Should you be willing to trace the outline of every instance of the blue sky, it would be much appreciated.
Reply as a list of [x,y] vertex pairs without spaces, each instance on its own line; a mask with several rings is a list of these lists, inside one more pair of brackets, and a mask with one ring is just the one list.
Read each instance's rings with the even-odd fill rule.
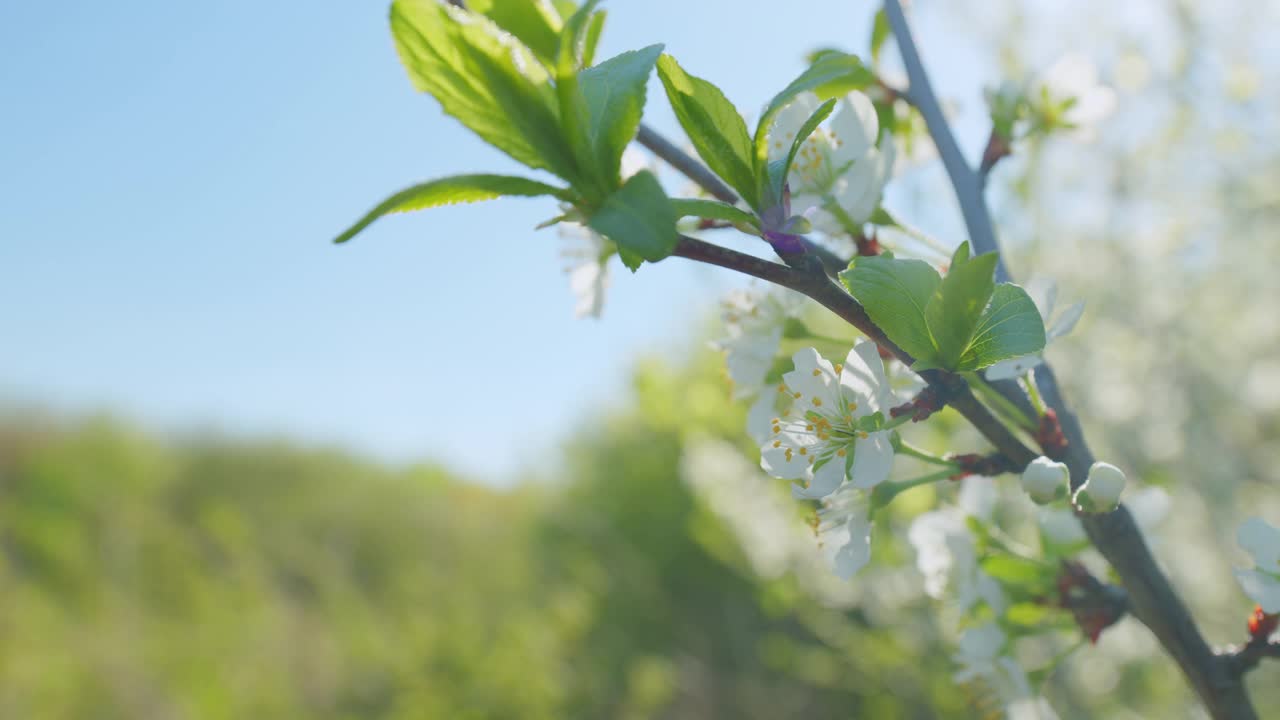
[[[688,349],[719,294],[737,282],[718,271],[672,260],[616,278],[602,321],[575,321],[554,232],[531,229],[556,211],[547,201],[515,200],[448,208],[382,221],[351,245],[335,248],[327,240],[384,195],[415,181],[464,171],[516,171],[513,162],[478,141],[409,84],[394,55],[383,3],[222,2],[193,4],[122,1],[110,3],[6,3],[0,7],[0,208],[0,398],[73,413],[106,410],[154,429],[216,428],[234,434],[282,434],[306,441],[336,443],[389,460],[435,458],[476,477],[497,479],[540,459],[595,409],[621,398],[636,354]],[[748,116],[799,71],[805,51],[821,45],[864,50],[874,4],[841,0],[806,1],[804,13],[782,11],[780,3],[737,0],[613,0],[603,55],[662,41],[688,70],[716,81]],[[674,135],[674,121],[656,81],[650,91],[650,122]],[[951,57],[940,80],[958,67]]]

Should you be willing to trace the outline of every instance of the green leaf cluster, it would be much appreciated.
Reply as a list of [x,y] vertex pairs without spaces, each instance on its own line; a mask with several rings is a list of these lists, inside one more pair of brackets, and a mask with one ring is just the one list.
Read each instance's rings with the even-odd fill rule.
[[437,98],[442,109],[490,144],[531,169],[547,171],[567,183],[566,188],[517,177],[475,174],[442,178],[408,188],[380,204],[336,239],[342,243],[387,213],[514,195],[554,197],[575,207],[585,223],[615,242],[633,270],[641,260],[657,261],[670,254],[677,240],[676,214],[656,178],[646,171],[624,183],[620,175],[622,153],[637,131],[645,103],[647,80],[662,50],[661,44],[626,52],[597,64],[592,64],[605,16],[593,0],[577,8],[570,2],[529,2],[525,0],[480,0],[465,10],[432,0],[394,0],[391,10],[391,27],[399,57],[415,87]]
[[860,257],[840,276],[844,284],[891,340],[916,359],[915,370],[940,368],[951,371],[974,371],[1006,359],[1041,352],[1045,343],[1044,323],[1033,301],[1022,288],[1011,284],[995,284],[993,277],[997,255],[987,254],[971,257],[967,241],[956,250],[945,278],[923,260],[901,260],[890,256]]
[[[836,98],[853,90],[868,87],[876,78],[857,56],[836,51],[824,51],[813,58],[812,64],[767,104],[753,134],[749,134],[742,115],[717,86],[684,70],[672,56],[664,55],[658,60],[657,69],[677,118],[702,160],[754,210],[763,217],[781,203],[783,185],[796,151],[803,142],[831,112]],[[826,101],[801,128],[786,159],[771,165],[768,161],[768,133],[778,113],[803,92],[813,92]]]

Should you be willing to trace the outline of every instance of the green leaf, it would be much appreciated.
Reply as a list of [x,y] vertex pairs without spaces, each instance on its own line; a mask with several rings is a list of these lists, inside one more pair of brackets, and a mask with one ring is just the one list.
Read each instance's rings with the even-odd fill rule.
[[1046,341],[1043,321],[1035,304],[1022,288],[1011,284],[1001,284],[996,286],[989,305],[983,312],[970,343],[962,355],[957,369],[961,371],[979,370],[1002,360],[1042,352]]
[[581,73],[579,79],[588,115],[587,140],[595,160],[601,167],[605,178],[613,179],[619,176],[621,157],[628,143],[635,137],[645,105],[647,81],[662,50],[663,45],[653,45],[642,49],[623,53]]
[[[571,149],[579,174],[575,185],[584,190],[605,188],[611,185],[595,153],[589,133],[590,117],[587,100],[579,76],[586,33],[594,6],[601,0],[589,0],[568,19],[560,33],[555,66],[555,87],[564,142]],[[586,195],[595,196],[594,192],[587,191]]]
[[562,17],[555,7],[542,0],[469,0],[466,7],[472,11],[484,15],[529,47],[536,56],[545,63],[550,64],[556,56],[560,32],[563,25]]
[[896,344],[926,367],[936,358],[937,348],[929,329],[925,311],[934,292],[942,281],[939,275],[928,263],[918,260],[904,260],[878,256],[857,258],[853,266],[840,274],[841,279],[852,295],[864,308],[872,320]]
[[595,55],[607,15],[607,11],[601,10],[593,14],[586,30],[582,55],[582,62],[584,66],[589,67],[593,65]]
[[1055,611],[1049,606],[1041,603],[1029,602],[1021,602],[1012,605],[1005,612],[1005,619],[1012,624],[1022,627],[1040,627],[1048,623]]
[[734,206],[718,201],[702,199],[693,199],[681,198],[670,201],[678,217],[697,217],[724,221],[731,223],[740,228],[746,226],[758,229],[760,221],[754,215]]
[[501,30],[486,18],[431,0],[394,0],[390,20],[398,54],[415,87],[434,96],[448,113],[489,143],[531,168],[545,169],[571,182],[577,178],[576,164],[562,138],[555,94],[546,71],[527,48],[503,39]]
[[981,561],[982,570],[1003,584],[1018,585],[1040,585],[1046,583],[1052,583],[1057,571],[1054,567],[1041,564],[1035,561],[1010,555],[995,555],[986,558]]
[[968,260],[968,242],[957,250],[948,273],[935,290],[925,311],[927,323],[938,349],[937,364],[948,370],[956,369],[964,352],[968,349],[976,327],[992,295],[994,288],[994,270],[998,256],[991,252]]
[[881,52],[885,42],[891,34],[891,28],[885,11],[882,7],[876,14],[874,18],[870,42],[870,50],[872,62],[878,64]]
[[664,55],[657,61],[657,69],[676,117],[702,159],[716,174],[737,191],[750,207],[759,209],[754,159],[751,140],[744,120],[735,107],[714,84],[686,73],[672,56]]
[[811,115],[799,128],[784,160],[771,162],[768,164],[764,179],[768,182],[761,194],[765,207],[771,207],[781,201],[783,188],[786,182],[790,167],[803,144],[816,129],[832,112],[836,104],[836,99],[828,99],[814,111]]
[[642,171],[632,177],[607,199],[599,210],[589,218],[587,225],[619,245],[621,257],[634,271],[641,260],[655,262],[669,256],[677,243],[676,212],[655,176],[650,171]]
[[754,139],[755,167],[763,168],[767,158],[767,134],[777,113],[801,93],[811,91],[817,93],[821,100],[845,94],[852,90],[868,87],[875,79],[875,74],[865,67],[857,56],[835,52],[821,54],[813,64],[768,103],[758,123]]
[[483,174],[448,177],[415,185],[390,196],[335,239],[335,243],[345,243],[383,215],[426,209],[449,204],[474,202],[506,196],[534,197],[548,195],[568,201],[572,198],[566,190],[521,177]]
[[589,0],[574,12],[564,24],[559,36],[556,57],[557,75],[576,70],[585,66],[583,59],[585,54],[586,42],[592,20],[592,15],[600,0]]

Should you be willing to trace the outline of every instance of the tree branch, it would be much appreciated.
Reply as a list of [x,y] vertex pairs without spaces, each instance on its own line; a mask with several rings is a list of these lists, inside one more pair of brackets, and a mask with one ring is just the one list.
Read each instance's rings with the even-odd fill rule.
[[[1090,539],[1119,574],[1130,598],[1132,613],[1149,628],[1178,664],[1213,717],[1218,719],[1253,720],[1257,716],[1233,661],[1215,655],[1199,631],[1186,606],[1158,566],[1128,510],[1122,506],[1112,513],[1081,516],[1082,522]],[[970,168],[962,156],[932,90],[909,29],[900,0],[885,0],[885,9],[907,69],[912,97],[925,119],[953,185],[976,252],[999,252],[982,189],[981,176]],[[1037,383],[1048,405],[1054,409],[1069,444],[1060,459],[1068,465],[1073,489],[1083,483],[1095,459],[1087,444],[1079,420],[1065,403],[1052,369],[1045,363],[1036,370]],[[997,279],[1009,278],[1002,258],[997,267]]]
[[[816,267],[808,271],[772,262],[693,238],[681,236],[673,255],[730,269],[797,291],[810,297],[859,330],[870,339],[891,353],[909,368],[915,359],[893,343],[874,323],[857,301]],[[968,420],[1001,453],[1008,459],[1015,472],[1021,472],[1038,454],[1024,444],[974,396],[964,380],[955,374],[937,370],[926,370],[919,374],[925,381],[949,399],[949,404]]]
[[[642,123],[637,134],[636,141],[655,155],[673,167],[718,200],[730,204],[738,204],[739,197],[713,172],[699,161],[686,153],[648,126]],[[822,263],[828,275],[834,277],[841,271],[847,268],[848,262],[829,250],[805,238],[804,242],[807,252],[817,257]]]
[[[967,163],[951,131],[921,60],[909,28],[901,3],[897,0],[886,0],[884,7],[906,69],[909,81],[908,93],[912,103],[921,114],[937,148],[958,200],[975,254],[999,252],[989,211],[983,199],[981,178]],[[1002,257],[996,266],[996,278],[998,282],[1008,281],[1008,272]]]
[[1280,642],[1264,642],[1251,642],[1239,648],[1231,648],[1219,655],[1223,662],[1227,663],[1234,675],[1241,676],[1255,667],[1264,659],[1271,658],[1280,660]]

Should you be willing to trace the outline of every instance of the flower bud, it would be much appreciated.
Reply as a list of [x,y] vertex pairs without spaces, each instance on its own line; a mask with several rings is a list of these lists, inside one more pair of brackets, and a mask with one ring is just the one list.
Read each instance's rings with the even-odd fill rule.
[[1070,475],[1066,465],[1043,456],[1032,461],[1024,471],[1021,477],[1021,486],[1036,504],[1046,504],[1053,501],[1057,496],[1059,489],[1065,486]]
[[1119,468],[1104,462],[1095,462],[1091,467],[1085,483],[1078,488],[1073,498],[1074,505],[1083,511],[1096,513],[1113,511],[1118,505],[1120,496],[1126,484],[1126,477]]

